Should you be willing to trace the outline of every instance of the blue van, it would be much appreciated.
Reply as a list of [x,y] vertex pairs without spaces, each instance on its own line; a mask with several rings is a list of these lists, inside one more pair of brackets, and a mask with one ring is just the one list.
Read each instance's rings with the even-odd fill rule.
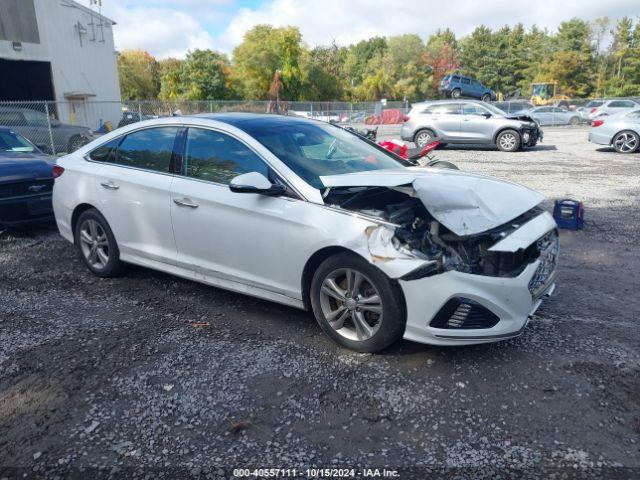
[[494,101],[497,99],[495,92],[478,81],[470,77],[464,76],[456,73],[445,75],[441,81],[439,91],[445,97],[457,98],[464,97],[478,99],[485,102]]

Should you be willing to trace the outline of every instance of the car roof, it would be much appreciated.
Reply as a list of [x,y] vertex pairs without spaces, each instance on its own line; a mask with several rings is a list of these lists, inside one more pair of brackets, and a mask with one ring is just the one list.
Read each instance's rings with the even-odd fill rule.
[[218,121],[224,123],[226,123],[241,129],[257,127],[265,127],[286,125],[307,124],[326,124],[318,120],[295,116],[289,116],[265,113],[230,112],[228,113],[208,113],[192,115],[194,117]]

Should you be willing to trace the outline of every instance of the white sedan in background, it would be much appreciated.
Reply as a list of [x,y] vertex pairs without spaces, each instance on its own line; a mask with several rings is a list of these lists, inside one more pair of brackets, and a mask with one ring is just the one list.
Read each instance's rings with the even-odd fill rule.
[[75,244],[88,270],[101,277],[116,275],[124,262],[145,266],[211,285],[313,311],[322,329],[339,344],[363,352],[379,351],[403,337],[418,342],[446,345],[462,345],[496,341],[521,334],[530,316],[554,287],[558,240],[554,219],[539,207],[543,196],[517,184],[452,170],[415,167],[390,152],[342,128],[313,120],[272,115],[219,114],[193,117],[175,117],[139,122],[112,132],[58,161],[53,197],[55,215],[60,234]]
[[589,141],[598,144],[612,146],[619,153],[633,153],[640,150],[640,108],[629,112],[625,112],[597,119],[592,123],[592,127],[589,133]]

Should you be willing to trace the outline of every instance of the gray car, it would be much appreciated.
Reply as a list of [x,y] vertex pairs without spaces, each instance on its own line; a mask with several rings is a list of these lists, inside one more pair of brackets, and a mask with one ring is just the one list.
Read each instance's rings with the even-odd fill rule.
[[0,127],[8,127],[26,138],[44,151],[51,152],[51,141],[53,140],[56,153],[67,152],[73,152],[94,138],[93,132],[88,127],[65,124],[53,118],[47,119],[46,113],[24,107],[18,106],[0,106]]
[[636,109],[628,112],[624,112],[608,116],[594,120],[592,127],[589,133],[589,141],[598,144],[612,146],[619,153],[633,153],[640,150],[640,109]]
[[445,144],[495,144],[500,150],[512,152],[524,147],[532,147],[542,139],[543,133],[536,122],[528,114],[509,115],[487,103],[469,100],[461,101],[446,100],[414,104],[401,131],[402,140],[414,142],[418,148],[422,148],[435,140]]
[[569,110],[563,107],[545,106],[541,106],[529,110],[524,113],[530,116],[541,125],[576,125],[580,123],[581,119],[578,112]]
[[612,115],[623,112],[627,112],[640,107],[640,104],[633,100],[629,99],[614,99],[610,100],[606,100],[599,106],[594,109],[592,109],[588,115],[589,122],[592,122],[596,119]]

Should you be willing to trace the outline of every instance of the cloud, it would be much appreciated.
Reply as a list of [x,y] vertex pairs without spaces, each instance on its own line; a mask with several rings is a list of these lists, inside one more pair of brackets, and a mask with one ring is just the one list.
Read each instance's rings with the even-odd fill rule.
[[[468,0],[448,0],[445,6],[422,0],[342,0],[206,0],[110,0],[105,2],[104,13],[118,23],[114,28],[117,49],[140,48],[148,51],[158,58],[176,57],[181,58],[190,50],[198,48],[211,48],[229,53],[241,42],[245,32],[257,24],[266,23],[276,26],[294,25],[300,28],[305,42],[311,46],[328,44],[335,40],[340,45],[347,45],[369,37],[416,33],[424,39],[441,28],[450,28],[459,36],[465,35],[481,24],[494,28],[521,22],[527,27],[534,24],[554,31],[561,21],[577,16],[588,21],[604,15],[614,19],[626,15],[638,15],[637,0],[618,0],[606,2],[601,0],[538,0],[524,4],[510,0],[486,0],[482,2],[472,2]],[[239,3],[257,4],[255,8],[239,7]]]
[[618,0],[614,2],[604,2],[600,0],[578,0],[559,2],[555,0],[539,0],[525,4],[511,0],[489,0],[482,2],[472,2],[468,0],[448,0],[445,6],[421,0],[371,0],[270,0],[255,9],[243,8],[232,18],[227,29],[217,40],[227,51],[242,41],[243,34],[256,24],[267,23],[277,26],[294,25],[300,27],[304,39],[309,45],[328,44],[334,40],[341,46],[377,35],[384,36],[408,33],[417,33],[424,39],[441,28],[449,27],[458,35],[469,34],[476,26],[483,25],[495,28],[520,22],[527,26],[534,24],[554,30],[560,22],[576,16],[588,20],[603,16],[615,18],[625,15],[638,15],[638,0]]
[[[131,49],[141,49],[149,52],[160,59],[172,57],[183,58],[188,51],[198,48],[202,49],[215,48],[215,43],[211,35],[200,22],[192,14],[173,8],[148,8],[143,6],[131,8],[113,4],[110,9],[105,9],[104,13],[118,23],[114,28],[115,43],[118,50]],[[183,0],[184,4],[188,0]]]

